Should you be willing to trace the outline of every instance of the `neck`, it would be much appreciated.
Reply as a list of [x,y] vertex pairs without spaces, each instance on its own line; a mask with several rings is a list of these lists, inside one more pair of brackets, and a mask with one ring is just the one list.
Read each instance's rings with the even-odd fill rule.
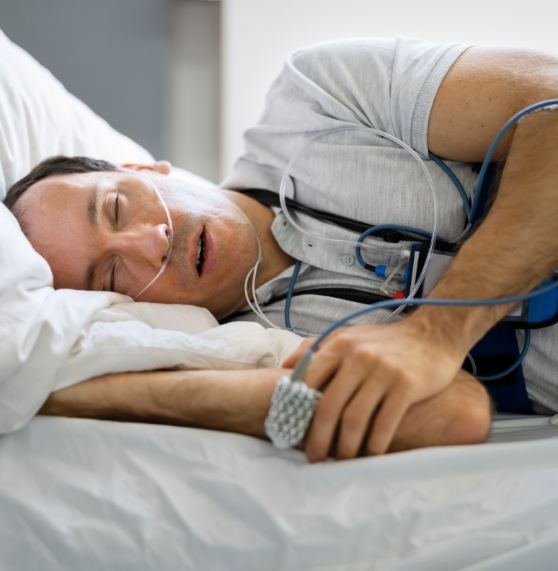
[[229,200],[242,210],[242,211],[250,221],[256,232],[261,245],[262,257],[262,261],[258,270],[256,282],[256,288],[274,278],[286,269],[294,264],[296,260],[282,250],[276,240],[271,230],[271,226],[274,220],[275,215],[271,208],[261,204],[257,201],[238,192],[223,190]]

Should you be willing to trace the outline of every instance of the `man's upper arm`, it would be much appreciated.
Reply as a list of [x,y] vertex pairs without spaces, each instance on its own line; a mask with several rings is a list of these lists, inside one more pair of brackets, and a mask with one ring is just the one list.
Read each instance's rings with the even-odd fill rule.
[[285,158],[290,158],[312,134],[330,129],[346,126],[363,126],[385,131],[399,138],[423,154],[427,154],[427,133],[430,110],[439,86],[447,72],[468,46],[457,44],[433,44],[406,38],[387,39],[367,38],[356,38],[311,46],[287,56],[283,70],[268,92],[265,111],[259,122],[245,132],[246,154],[239,159],[231,176],[221,184],[226,188],[277,188],[286,165]]
[[335,120],[372,127],[390,133],[422,152],[426,152],[426,134],[428,118],[433,101],[439,86],[447,72],[467,47],[460,44],[433,44],[418,40],[399,37],[394,39],[359,38],[318,45],[293,54],[286,59],[284,76],[290,87],[310,97],[324,114]]
[[[539,52],[522,48],[491,47],[477,46],[469,49],[458,58],[445,77],[438,91],[432,108],[428,130],[428,142],[429,150],[445,159],[468,162],[481,162],[494,138],[508,119],[526,106],[545,99],[558,98],[558,58]],[[505,157],[514,131],[513,127],[499,149],[499,157]]]

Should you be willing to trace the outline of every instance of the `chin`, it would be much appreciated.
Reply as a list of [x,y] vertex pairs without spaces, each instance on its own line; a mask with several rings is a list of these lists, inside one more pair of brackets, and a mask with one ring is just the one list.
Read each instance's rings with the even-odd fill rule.
[[[245,277],[253,266],[252,264],[246,271],[235,272],[237,279],[232,283],[222,283],[226,280],[222,281],[218,292],[212,296],[212,301],[217,299],[217,303],[206,303],[206,308],[213,314],[216,319],[222,319],[231,315],[247,305],[244,289]],[[233,273],[232,270],[226,275],[230,276]]]

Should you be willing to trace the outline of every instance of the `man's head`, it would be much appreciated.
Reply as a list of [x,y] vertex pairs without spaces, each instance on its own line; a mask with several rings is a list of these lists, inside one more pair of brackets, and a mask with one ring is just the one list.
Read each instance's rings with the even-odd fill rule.
[[118,167],[108,162],[79,157],[53,157],[41,163],[9,190],[5,204],[15,214],[32,245],[47,261],[53,270],[55,288],[113,290],[134,297],[152,280],[162,266],[169,251],[169,227],[165,210],[151,184],[155,184],[168,207],[174,230],[174,243],[166,270],[138,300],[166,303],[186,303],[208,308],[218,317],[224,316],[242,303],[244,279],[258,257],[257,234],[248,217],[231,199],[232,192],[199,188],[168,177],[171,166],[166,160],[150,165],[125,165]]

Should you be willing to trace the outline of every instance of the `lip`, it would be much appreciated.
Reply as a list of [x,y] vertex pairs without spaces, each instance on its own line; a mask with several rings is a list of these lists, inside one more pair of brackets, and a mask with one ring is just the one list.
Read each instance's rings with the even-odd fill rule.
[[[214,242],[207,228],[201,230],[204,232],[205,230],[204,239],[204,251],[205,255],[204,262],[200,276],[201,279],[211,272],[215,264],[216,255]],[[196,253],[197,251],[197,241],[196,243]]]
[[197,249],[200,238],[204,230],[203,226],[199,233],[194,236],[192,240],[191,247],[191,258],[192,274],[195,276],[199,276],[196,266]]
[[[211,271],[215,263],[215,248],[214,243],[208,230],[206,227],[202,227],[199,233],[195,235],[191,245],[192,252],[191,257],[192,271],[193,275],[197,276],[201,279],[202,278]],[[196,266],[197,249],[200,238],[204,234],[204,262],[202,268],[201,274],[198,274]]]

